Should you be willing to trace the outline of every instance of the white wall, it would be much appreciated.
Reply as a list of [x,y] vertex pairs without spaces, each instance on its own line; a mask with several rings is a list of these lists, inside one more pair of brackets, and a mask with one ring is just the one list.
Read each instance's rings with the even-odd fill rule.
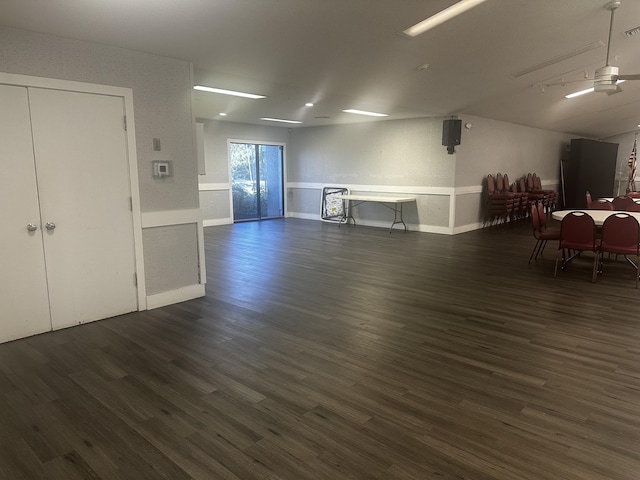
[[455,231],[458,232],[480,227],[484,214],[483,210],[486,198],[486,187],[483,182],[488,174],[508,174],[511,183],[527,173],[537,173],[541,179],[544,187],[558,190],[560,186],[560,160],[568,147],[573,136],[568,134],[543,130],[474,116],[461,115],[462,124],[471,123],[471,129],[463,128],[461,145],[456,148],[457,166],[456,170]]
[[[483,118],[465,115],[460,117],[463,124],[472,123],[471,129],[462,128],[461,145],[456,147],[456,152],[450,155],[442,145],[442,117],[401,120],[389,120],[375,123],[294,129],[291,135],[289,170],[289,210],[291,215],[313,218],[319,217],[320,207],[319,189],[324,185],[344,185],[358,192],[399,193],[416,195],[418,199],[415,205],[409,207],[405,217],[412,229],[441,233],[457,233],[481,227],[486,193],[483,189],[483,182],[488,173],[508,173],[511,180],[533,171],[542,177],[544,185],[556,189],[559,184],[559,166],[562,153],[572,136]],[[358,211],[365,224],[383,225],[386,211],[371,205]]]
[[[2,72],[130,88],[133,92],[140,200],[142,215],[146,294],[155,297],[151,303],[157,305],[163,303],[162,294],[180,289],[188,296],[204,294],[204,287],[198,284],[198,261],[201,241],[194,237],[194,229],[184,225],[198,225],[199,217],[194,125],[191,110],[191,67],[188,62],[97,44],[8,28],[0,27],[0,68]],[[153,180],[152,175],[152,160],[173,160],[174,177],[166,180]],[[153,151],[153,138],[161,138],[162,152]],[[183,259],[189,259],[187,272]],[[176,220],[181,227],[174,227]]]

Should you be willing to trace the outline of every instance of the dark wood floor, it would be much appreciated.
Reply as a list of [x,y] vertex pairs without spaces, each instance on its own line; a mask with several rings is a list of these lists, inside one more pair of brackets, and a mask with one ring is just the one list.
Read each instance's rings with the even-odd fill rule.
[[483,479],[533,480],[584,479],[632,480],[640,478],[640,291],[635,289],[630,267],[609,261],[597,284],[590,283],[591,262],[577,262],[553,279],[554,248],[550,246],[542,260],[526,265],[534,241],[528,226],[486,229],[452,237],[360,227],[344,227],[312,221],[290,219],[209,228],[205,231],[208,281],[206,298],[145,312],[132,314],[0,345],[0,479],[206,480]]

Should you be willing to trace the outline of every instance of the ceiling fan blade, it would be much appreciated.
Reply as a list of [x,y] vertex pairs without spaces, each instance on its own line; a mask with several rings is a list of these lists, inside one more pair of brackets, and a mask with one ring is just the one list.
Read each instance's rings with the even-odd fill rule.
[[640,74],[630,74],[626,75],[618,75],[617,79],[620,80],[640,80]]

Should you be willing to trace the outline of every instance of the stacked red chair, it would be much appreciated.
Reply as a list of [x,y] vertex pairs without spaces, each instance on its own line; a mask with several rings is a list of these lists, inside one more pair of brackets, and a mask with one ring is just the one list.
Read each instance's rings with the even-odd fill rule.
[[[496,187],[496,181],[492,174],[487,174],[487,200],[485,210],[485,218],[483,226],[490,225],[495,221],[496,224],[510,220],[513,216],[515,200],[515,195],[511,192],[500,191]],[[504,180],[500,174],[502,190],[504,190]]]

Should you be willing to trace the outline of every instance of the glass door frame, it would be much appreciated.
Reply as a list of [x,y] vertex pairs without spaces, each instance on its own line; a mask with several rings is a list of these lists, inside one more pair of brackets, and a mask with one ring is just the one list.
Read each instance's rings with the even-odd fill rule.
[[[237,221],[258,221],[276,218],[287,218],[287,171],[286,164],[287,166],[286,152],[287,150],[285,142],[259,140],[227,138],[227,161],[229,185],[229,205],[230,217],[233,224]],[[246,219],[236,220],[234,215],[233,194],[233,180],[231,164],[231,145],[234,143],[273,146],[282,147],[282,188],[283,212],[282,216],[271,216],[253,219]]]

